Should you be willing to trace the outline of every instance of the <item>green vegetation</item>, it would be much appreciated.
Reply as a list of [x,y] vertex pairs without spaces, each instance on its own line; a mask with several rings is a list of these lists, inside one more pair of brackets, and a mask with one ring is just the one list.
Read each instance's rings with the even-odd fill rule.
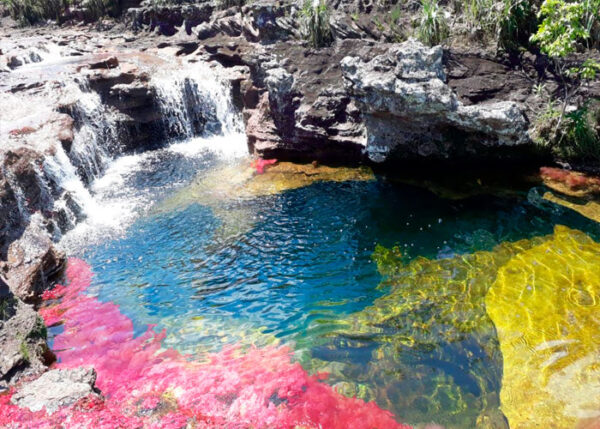
[[20,351],[25,361],[30,361],[30,357],[29,352],[26,341],[24,339],[20,344]]
[[420,21],[417,33],[418,39],[425,44],[432,46],[442,43],[449,36],[449,31],[443,11],[440,7],[437,0],[421,0],[422,9]]
[[333,37],[329,21],[329,11],[326,3],[322,0],[316,5],[310,0],[307,0],[304,5],[301,11],[301,18],[302,32],[304,37],[314,49],[330,45],[333,41]]
[[12,18],[22,25],[30,25],[49,20],[60,22],[65,13],[72,7],[79,7],[83,9],[87,21],[92,21],[106,15],[113,16],[117,16],[119,12],[119,0],[85,0],[81,2],[70,0],[0,0],[7,8]]
[[[600,0],[586,0],[582,2],[568,2],[564,0],[544,0],[539,11],[540,24],[536,33],[532,35],[531,40],[539,45],[541,51],[547,55],[553,62],[555,70],[562,81],[563,96],[561,110],[540,116],[542,121],[553,123],[553,131],[542,135],[542,142],[554,148],[560,155],[570,159],[587,159],[600,160],[600,141],[595,127],[593,115],[589,115],[588,106],[580,106],[574,112],[566,113],[569,103],[587,81],[595,79],[600,71],[600,63],[588,58],[574,66],[570,56],[575,53],[580,45],[584,44],[589,47],[597,42],[594,38],[594,31],[600,19]],[[540,128],[544,128],[542,122]]]
[[48,19],[58,20],[69,5],[69,0],[1,0],[3,4],[7,7],[11,17],[23,25],[30,25]]

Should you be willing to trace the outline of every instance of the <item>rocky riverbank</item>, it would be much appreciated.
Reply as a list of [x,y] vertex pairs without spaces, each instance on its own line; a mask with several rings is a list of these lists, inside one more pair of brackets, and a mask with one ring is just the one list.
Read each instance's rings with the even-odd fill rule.
[[[82,25],[73,14],[64,27],[48,26],[20,29],[6,17],[2,19],[0,50],[0,101],[4,109],[0,121],[0,213],[0,299],[2,307],[0,326],[0,389],[42,372],[54,359],[46,344],[46,331],[35,309],[43,293],[62,277],[66,256],[53,244],[86,216],[78,192],[84,192],[104,171],[107,161],[119,155],[156,148],[173,139],[214,131],[216,110],[190,75],[178,80],[174,99],[171,84],[183,65],[208,64],[194,77],[201,81],[206,73],[217,73],[229,86],[231,103],[243,117],[249,150],[255,157],[343,165],[365,164],[377,168],[397,169],[406,166],[487,166],[505,169],[518,163],[534,168],[554,160],[551,151],[535,143],[539,113],[547,102],[537,89],[542,84],[548,94],[561,92],[561,82],[542,55],[530,52],[508,56],[475,44],[428,47],[406,35],[400,43],[393,30],[375,22],[386,11],[359,2],[371,20],[352,19],[355,6],[338,1],[330,18],[332,43],[316,49],[302,39],[301,10],[295,3],[263,0],[243,6],[224,7],[212,2],[166,5],[129,2],[120,19]],[[583,88],[580,97],[600,97],[600,84],[596,81]],[[73,382],[92,390],[93,376],[86,373]],[[168,108],[174,101],[186,118]]]

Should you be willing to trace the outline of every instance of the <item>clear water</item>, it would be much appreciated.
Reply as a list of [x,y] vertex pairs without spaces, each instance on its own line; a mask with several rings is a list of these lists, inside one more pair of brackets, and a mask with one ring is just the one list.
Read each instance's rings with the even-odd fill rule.
[[[215,198],[207,187],[205,196],[195,194],[197,202],[181,204],[163,204],[177,192],[183,192],[194,177],[216,175],[232,159],[201,148],[193,142],[184,150],[167,149],[130,159],[108,174],[112,181],[96,188],[97,198],[124,210],[116,211],[109,226],[88,225],[86,230],[77,230],[64,241],[71,253],[90,262],[95,274],[91,291],[101,300],[118,304],[140,335],[149,323],[168,330],[163,345],[187,352],[215,351],[224,345],[238,343],[263,345],[277,342],[292,345],[298,359],[309,371],[332,371],[331,382],[394,412],[402,421],[413,424],[437,423],[450,427],[471,427],[484,415],[494,427],[505,427],[505,422],[497,407],[502,374],[502,361],[495,338],[468,334],[459,341],[446,341],[443,327],[436,325],[438,305],[427,306],[427,318],[433,320],[433,342],[426,347],[412,347],[402,358],[385,356],[389,335],[401,335],[402,326],[385,336],[368,333],[358,337],[348,336],[348,320],[389,292],[373,258],[376,245],[398,246],[406,263],[420,256],[436,260],[491,249],[499,243],[550,234],[557,223],[582,230],[597,239],[600,235],[600,226],[572,212],[539,200],[537,189],[509,197],[481,196],[456,201],[443,199],[423,188],[389,183],[383,176],[368,182],[321,183],[268,196]],[[412,394],[420,394],[420,400],[400,400]],[[487,343],[494,344],[492,352],[485,348]],[[379,358],[386,365],[374,365]]]

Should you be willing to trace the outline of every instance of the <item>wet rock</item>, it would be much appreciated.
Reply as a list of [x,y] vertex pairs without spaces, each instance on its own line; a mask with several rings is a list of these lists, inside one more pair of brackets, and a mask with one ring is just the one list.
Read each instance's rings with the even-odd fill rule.
[[78,368],[76,369],[57,369],[46,372],[36,380],[22,386],[12,397],[11,402],[16,405],[35,411],[39,411],[45,408],[48,413],[52,413],[56,411],[60,408],[68,406],[89,395],[98,395],[97,390],[94,386],[96,379],[96,371],[92,368]]
[[5,176],[2,168],[0,168],[0,213],[3,213],[0,217],[0,259],[5,259],[8,248],[8,244],[18,236],[22,232],[21,219],[21,214],[19,209],[17,196],[9,181]]
[[59,126],[58,133],[57,137],[66,152],[70,151],[74,138],[74,131],[73,129],[74,125],[74,121],[72,117],[68,115],[63,114],[58,122]]
[[113,56],[106,58],[96,61],[89,63],[89,68],[92,69],[110,69],[118,67],[119,63],[117,57]]
[[464,105],[445,82],[446,78],[443,66],[443,52],[441,47],[428,48],[416,41],[410,40],[401,44],[392,44],[386,53],[366,62],[358,56],[344,58],[341,65],[348,90],[357,103],[363,115],[367,129],[366,150],[369,159],[376,162],[384,162],[391,158],[409,159],[414,158],[476,158],[494,153],[494,149],[529,144],[530,140],[527,133],[528,122],[517,103],[507,101],[487,104]]
[[56,359],[46,344],[46,329],[42,320],[32,307],[17,299],[10,291],[6,283],[0,277],[0,391],[25,376],[31,376],[43,372],[47,366]]
[[54,247],[49,233],[47,229],[47,224],[41,214],[37,213],[31,217],[29,225],[20,239],[12,243],[9,248],[7,261],[4,267],[8,284],[15,295],[26,302],[33,303],[38,302],[43,292],[51,286],[53,281],[57,280],[64,270],[66,259],[65,254]]

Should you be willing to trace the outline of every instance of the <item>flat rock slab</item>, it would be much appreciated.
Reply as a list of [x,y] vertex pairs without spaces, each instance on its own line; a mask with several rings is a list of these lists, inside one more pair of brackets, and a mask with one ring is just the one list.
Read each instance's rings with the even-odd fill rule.
[[96,371],[92,368],[76,368],[78,369],[52,370],[47,372],[33,382],[25,384],[18,392],[13,395],[11,402],[16,405],[23,408],[27,408],[34,412],[39,411],[45,408],[48,413],[52,413],[63,407],[71,405],[80,399],[92,394],[96,394],[96,390],[94,386],[96,379]]

